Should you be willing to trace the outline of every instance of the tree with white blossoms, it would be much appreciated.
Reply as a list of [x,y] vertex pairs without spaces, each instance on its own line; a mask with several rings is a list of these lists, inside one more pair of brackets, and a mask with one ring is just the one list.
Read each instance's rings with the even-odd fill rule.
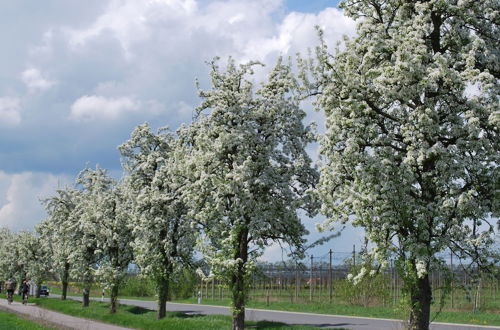
[[88,168],[81,171],[77,177],[76,182],[81,188],[74,211],[76,220],[69,229],[73,231],[74,235],[74,245],[70,256],[71,270],[72,277],[78,279],[83,282],[83,294],[82,307],[88,307],[90,300],[90,290],[94,277],[98,263],[102,257],[98,246],[100,237],[98,231],[100,227],[99,223],[102,219],[102,214],[106,212],[101,209],[102,204],[99,203],[102,195],[110,193],[114,184],[114,180],[107,175],[105,170],[97,166],[95,170]]
[[117,301],[120,284],[125,276],[129,265],[133,258],[131,245],[132,237],[132,231],[129,226],[130,215],[132,211],[131,199],[133,198],[128,188],[127,180],[123,180],[118,184],[108,177],[103,176],[99,179],[105,182],[111,182],[111,186],[96,193],[93,210],[95,213],[95,219],[96,223],[94,227],[96,244],[97,250],[94,252],[101,256],[96,271],[96,276],[104,286],[104,287],[110,291],[110,313],[116,313],[117,309]]
[[303,124],[305,113],[299,107],[293,92],[296,87],[296,82],[291,72],[291,68],[280,60],[268,75],[268,81],[258,88],[248,79],[257,63],[237,65],[230,58],[226,70],[220,70],[216,59],[211,64],[212,89],[200,90],[199,94],[203,101],[197,109],[197,119],[191,126],[192,141],[191,170],[194,177],[186,198],[192,209],[192,214],[203,227],[205,243],[203,251],[212,268],[212,272],[218,276],[227,278],[232,292],[233,316],[233,329],[243,329],[250,272],[264,248],[274,242],[282,242],[299,248],[304,242],[303,236],[306,232],[297,211],[304,208],[311,216],[316,210],[316,204],[307,191],[316,184],[318,176],[305,149],[307,144],[314,140],[312,128]]
[[133,200],[134,206],[130,224],[133,230],[134,238],[133,242],[135,261],[140,268],[143,275],[152,278],[156,284],[158,292],[158,320],[166,316],[166,303],[170,295],[169,283],[176,268],[188,265],[191,259],[195,243],[194,237],[195,231],[186,217],[188,211],[183,200],[183,191],[188,182],[185,173],[186,159],[186,151],[183,144],[183,140],[164,127],[154,134],[147,123],[139,126],[132,132],[131,138],[118,148],[123,156],[123,167],[129,175],[128,180],[130,195],[135,195]]
[[18,253],[21,272],[20,279],[29,279],[31,283],[36,286],[36,290],[35,294],[38,299],[40,296],[40,290],[42,282],[48,278],[50,267],[48,260],[50,257],[50,252],[43,243],[42,238],[38,235],[28,231],[20,231],[16,236],[16,242]]
[[15,241],[16,234],[7,228],[0,228],[0,280],[14,279],[19,280],[17,275],[19,271],[18,262],[19,260],[18,255],[18,251],[16,247],[16,239]]
[[323,212],[329,217],[323,227],[328,230],[336,221],[364,227],[367,236],[376,246],[371,255],[382,263],[392,253],[396,253],[410,306],[408,328],[413,329],[429,329],[432,294],[428,272],[443,263],[437,253],[450,249],[458,258],[465,258],[481,267],[488,265],[489,248],[493,242],[495,219],[499,212],[499,185],[500,143],[498,122],[500,82],[500,2],[496,0],[422,0],[414,1],[392,0],[345,0],[341,5],[346,15],[357,20],[357,36],[345,42],[345,47],[331,56],[323,43],[317,50],[317,65],[311,64],[310,94],[318,94],[316,105],[326,113],[326,133],[321,142],[321,153],[324,157],[319,193],[323,201]]
[[48,217],[36,228],[43,240],[43,244],[51,251],[51,256],[47,262],[50,262],[52,271],[58,276],[62,284],[62,290],[61,299],[66,300],[71,264],[70,258],[72,250],[75,246],[75,241],[77,232],[74,231],[74,225],[77,220],[75,210],[78,200],[79,191],[73,188],[57,189],[55,195],[47,198],[43,201]]
[[0,270],[2,279],[14,279],[19,286],[25,279],[31,279],[31,282],[37,285],[38,289],[36,293],[39,297],[39,289],[42,282],[48,276],[49,266],[47,262],[49,255],[48,251],[42,246],[42,242],[39,236],[25,230],[14,233],[4,227],[0,231],[2,235],[0,242]]

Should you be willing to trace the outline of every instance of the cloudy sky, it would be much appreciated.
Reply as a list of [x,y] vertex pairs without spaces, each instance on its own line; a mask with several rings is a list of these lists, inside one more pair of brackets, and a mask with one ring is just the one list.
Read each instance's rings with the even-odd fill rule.
[[[80,169],[99,163],[117,177],[121,172],[117,145],[125,141],[135,126],[146,121],[156,127],[168,125],[173,128],[191,120],[191,111],[199,102],[196,95],[195,78],[199,79],[202,86],[208,87],[208,69],[206,62],[217,56],[224,58],[231,56],[238,61],[259,60],[271,66],[279,55],[292,56],[318,44],[314,26],[318,25],[325,30],[326,41],[332,45],[345,34],[353,35],[355,23],[344,17],[335,0],[86,0],[0,1],[0,39],[3,45],[0,55],[0,225],[16,230],[23,228],[30,229],[45,216],[38,198],[50,195],[58,185],[70,184]],[[333,245],[337,249],[350,250],[353,242],[359,243],[359,234],[350,231]],[[314,231],[313,221],[307,221],[307,227]],[[318,114],[311,113],[311,117],[322,119]]]

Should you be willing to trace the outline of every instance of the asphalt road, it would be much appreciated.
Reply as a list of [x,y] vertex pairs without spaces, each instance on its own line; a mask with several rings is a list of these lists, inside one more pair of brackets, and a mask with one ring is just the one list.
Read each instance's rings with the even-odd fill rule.
[[[356,330],[403,330],[404,328],[401,320],[346,316],[280,311],[246,308],[246,320],[259,321],[264,320],[282,322],[288,324],[301,324],[317,326],[321,328],[344,328]],[[173,303],[167,302],[167,311],[179,311],[191,314],[219,314],[230,315],[230,311],[228,307],[205,305]],[[500,327],[456,324],[435,322],[429,327],[433,330],[475,330],[500,329]],[[119,299],[120,304],[132,305],[154,310],[156,310],[156,302],[152,301],[135,300],[127,299]],[[80,300],[82,297],[67,297]],[[93,300],[101,300],[98,297]]]

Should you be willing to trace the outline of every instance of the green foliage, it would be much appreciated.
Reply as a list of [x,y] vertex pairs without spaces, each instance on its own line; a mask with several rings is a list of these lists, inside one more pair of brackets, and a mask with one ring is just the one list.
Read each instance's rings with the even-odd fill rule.
[[[335,288],[339,297],[344,301],[352,305],[361,305],[365,306],[380,305],[384,302],[388,302],[390,298],[389,290],[386,287],[387,280],[385,279],[384,274],[379,273],[375,275],[362,277],[355,285],[351,280],[345,279],[336,281]],[[351,273],[359,273],[361,266],[352,267]],[[372,269],[368,267],[368,274]]]
[[[144,276],[130,275],[124,279],[120,288],[120,296],[137,297],[154,297],[157,293],[155,283],[153,279]],[[191,269],[185,268],[177,272],[172,277],[170,284],[170,293],[172,299],[185,299],[192,296],[197,285],[197,278],[195,272]]]
[[120,288],[120,295],[126,296],[141,297],[151,297],[156,294],[154,281],[148,278],[142,277],[135,275],[129,275],[124,279]]
[[193,269],[185,268],[177,272],[171,281],[171,291],[172,299],[185,299],[191,297],[196,290],[197,285],[198,281],[198,277]]

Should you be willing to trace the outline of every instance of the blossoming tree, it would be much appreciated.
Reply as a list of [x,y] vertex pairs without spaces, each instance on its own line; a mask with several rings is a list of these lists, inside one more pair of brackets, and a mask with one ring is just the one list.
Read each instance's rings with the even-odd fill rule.
[[50,250],[48,250],[46,245],[43,244],[43,238],[35,233],[23,230],[16,234],[16,238],[15,243],[17,247],[19,259],[17,262],[21,264],[20,271],[21,269],[20,278],[21,280],[25,278],[35,285],[36,289],[35,295],[38,299],[40,296],[40,290],[42,282],[48,278],[50,267],[48,260],[50,256]]
[[100,201],[103,194],[107,194],[111,191],[114,184],[114,180],[107,176],[106,171],[97,166],[95,170],[88,168],[81,171],[77,177],[76,182],[81,189],[78,198],[74,212],[77,220],[72,225],[71,229],[74,234],[74,245],[70,257],[70,262],[73,266],[71,270],[72,277],[75,277],[83,282],[83,294],[82,307],[89,307],[90,298],[90,289],[96,270],[97,265],[102,256],[99,252],[98,241],[99,237],[98,232],[100,228],[99,223],[102,219],[103,212]]
[[238,66],[230,59],[226,70],[221,70],[216,61],[212,62],[211,70],[212,89],[198,92],[203,101],[197,110],[198,118],[190,127],[193,138],[191,155],[193,180],[186,198],[190,203],[193,215],[203,226],[205,242],[204,249],[205,257],[212,267],[212,273],[227,277],[232,292],[233,312],[233,329],[243,329],[249,272],[265,246],[278,241],[287,243],[293,246],[301,246],[306,231],[296,211],[303,208],[310,213],[315,213],[315,204],[307,192],[316,182],[318,176],[305,149],[307,144],[313,140],[313,134],[310,128],[303,125],[304,113],[299,107],[292,93],[296,86],[290,67],[280,61],[269,74],[267,82],[257,89],[247,77],[251,75],[255,63]]
[[62,285],[62,290],[61,299],[66,300],[69,280],[70,268],[70,255],[75,243],[75,239],[74,222],[76,221],[75,210],[79,191],[71,188],[57,190],[55,195],[45,199],[43,202],[48,216],[37,228],[37,230],[42,238],[42,242],[51,252],[51,257],[46,262],[50,263],[53,272],[58,275]]
[[[102,191],[98,194],[95,207],[97,207],[95,231],[96,249],[95,253],[101,256],[96,271],[96,277],[100,280],[104,287],[110,291],[110,313],[116,313],[117,307],[117,301],[120,284],[125,276],[129,265],[133,258],[131,242],[133,241],[132,231],[129,225],[132,210],[132,197],[128,188],[127,179],[117,183],[113,182],[109,190]],[[104,180],[110,179],[103,177]]]
[[311,93],[318,94],[317,105],[326,112],[326,134],[321,142],[321,152],[325,158],[319,190],[323,203],[323,212],[329,216],[324,228],[330,227],[333,221],[348,222],[364,227],[368,238],[377,245],[372,255],[380,261],[386,260],[391,252],[397,255],[410,305],[409,329],[428,329],[432,294],[428,272],[442,263],[436,254],[446,249],[481,266],[487,265],[488,249],[492,242],[498,208],[500,142],[498,121],[500,82],[500,33],[498,17],[500,3],[494,0],[472,1],[420,0],[416,1],[346,0],[341,5],[347,15],[358,20],[357,37],[346,41],[345,48],[334,55],[329,54],[324,44],[318,48],[319,65],[312,69],[313,80]]
[[0,273],[2,280],[9,279],[14,279],[18,281],[20,278],[24,277],[24,274],[21,274],[20,260],[18,251],[16,243],[16,239],[17,235],[7,228],[0,228],[0,269]]
[[183,197],[183,191],[187,184],[187,178],[185,174],[186,156],[186,151],[183,147],[182,139],[178,139],[175,134],[165,129],[160,129],[157,134],[152,132],[148,124],[144,124],[137,127],[131,134],[131,138],[119,147],[123,160],[124,169],[129,173],[128,184],[133,202],[132,217],[130,223],[134,236],[133,242],[135,261],[140,268],[142,274],[151,278],[155,281],[158,292],[158,319],[166,317],[166,303],[170,295],[169,286],[175,267],[186,266],[191,259],[195,243],[194,236],[195,232],[187,218],[187,209]]

